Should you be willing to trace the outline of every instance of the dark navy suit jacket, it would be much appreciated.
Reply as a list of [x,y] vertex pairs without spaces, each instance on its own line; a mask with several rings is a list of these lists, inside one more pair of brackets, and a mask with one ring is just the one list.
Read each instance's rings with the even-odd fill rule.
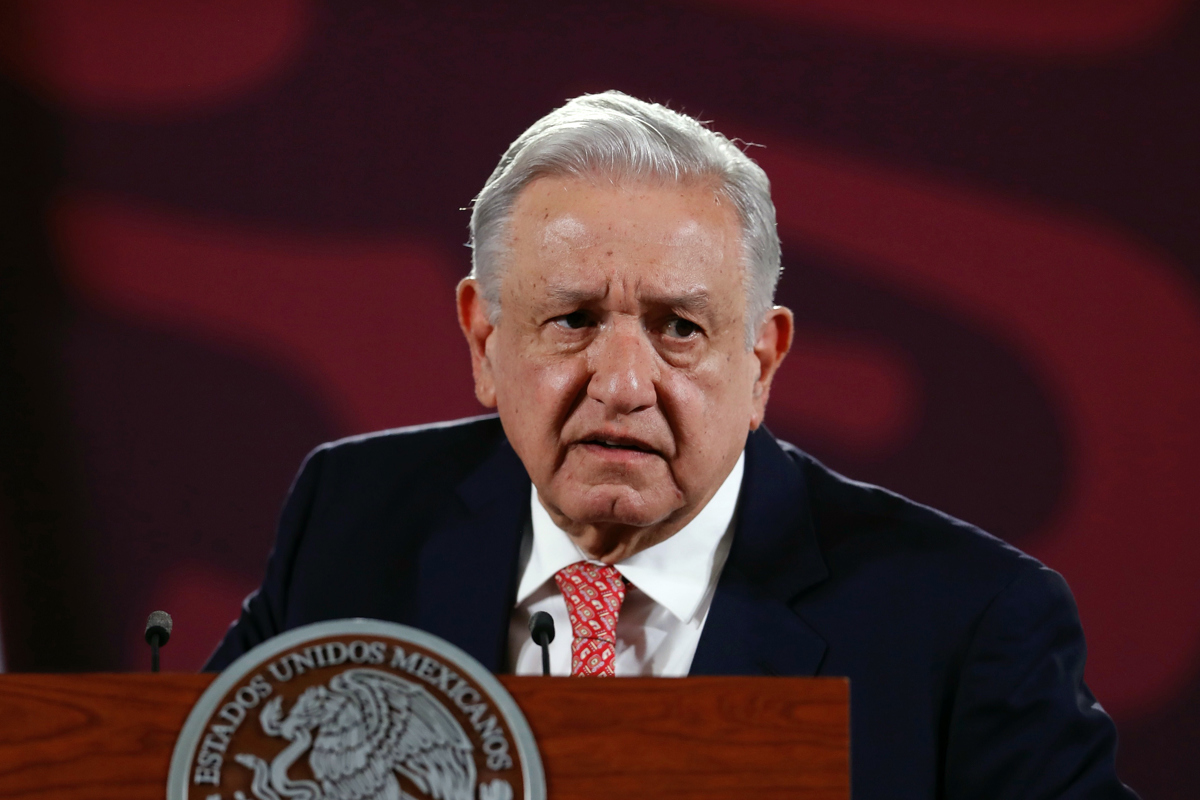
[[[1115,727],[1083,683],[1085,645],[1072,595],[1061,577],[1035,560],[973,527],[879,488],[850,481],[761,429],[749,436],[735,536],[690,670],[693,675],[849,676],[851,680],[852,780],[855,798],[1132,798],[1114,775]],[[290,492],[262,587],[251,596],[206,668],[221,669],[251,647],[280,632],[313,621],[359,616],[400,622],[431,632],[461,647],[494,672],[505,672],[509,616],[515,600],[520,543],[529,511],[530,480],[495,417],[368,435],[320,447],[309,456]]]

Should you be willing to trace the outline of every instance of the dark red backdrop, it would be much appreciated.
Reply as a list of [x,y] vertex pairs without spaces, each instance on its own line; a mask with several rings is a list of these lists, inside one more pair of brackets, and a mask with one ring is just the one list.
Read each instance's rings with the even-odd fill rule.
[[1123,776],[1149,797],[1197,797],[1200,781],[1185,766],[1200,750],[1200,545],[1191,507],[1200,485],[1200,96],[1200,9],[1176,0],[975,0],[802,0],[428,4],[285,1],[187,3],[32,0],[3,5],[3,282],[0,606],[9,669],[143,669],[145,613],[161,606],[176,615],[176,635],[163,657],[167,668],[195,669],[260,574],[279,503],[303,454],[321,441],[354,432],[476,413],[465,350],[453,323],[452,286],[467,269],[464,209],[508,142],[535,118],[580,91],[618,88],[695,113],[751,143],[774,183],[786,255],[781,300],[799,313],[800,339],[774,393],[767,424],[851,476],[882,483],[970,520],[1029,550],[1066,575],[1077,595],[1091,648],[1087,679],[1121,724]]

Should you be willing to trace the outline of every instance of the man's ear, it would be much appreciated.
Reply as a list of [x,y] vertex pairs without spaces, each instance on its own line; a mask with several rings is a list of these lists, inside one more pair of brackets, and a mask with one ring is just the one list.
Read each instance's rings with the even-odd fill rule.
[[750,425],[751,430],[757,429],[765,417],[765,410],[773,377],[791,347],[794,330],[794,321],[792,312],[785,307],[775,306],[768,311],[762,323],[758,338],[753,347],[753,352],[758,362],[759,372],[752,391],[752,413]]
[[487,350],[488,339],[494,334],[495,326],[489,321],[487,301],[483,297],[478,282],[472,278],[464,278],[457,286],[457,309],[459,324],[467,340],[471,356],[476,397],[487,408],[496,408],[496,397],[495,384],[492,367]]

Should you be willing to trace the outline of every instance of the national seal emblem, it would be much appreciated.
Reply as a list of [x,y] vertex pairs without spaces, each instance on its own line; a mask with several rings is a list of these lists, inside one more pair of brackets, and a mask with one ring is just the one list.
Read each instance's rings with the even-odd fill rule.
[[484,667],[457,647],[421,631],[394,623],[357,619],[317,623],[289,631],[250,650],[220,675],[198,701],[177,740],[167,786],[169,800],[519,800],[545,800],[545,780],[529,725],[508,693]]

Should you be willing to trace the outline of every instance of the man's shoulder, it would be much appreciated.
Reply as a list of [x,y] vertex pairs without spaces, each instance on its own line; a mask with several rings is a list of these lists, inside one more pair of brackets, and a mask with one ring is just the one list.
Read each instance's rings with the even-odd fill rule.
[[898,774],[919,793],[976,796],[998,787],[1038,787],[1038,796],[1103,792],[1106,797],[1133,797],[1113,775],[1114,729],[1082,681],[1085,648],[1077,610],[1064,579],[1018,549],[968,523],[886,489],[846,478],[793,446],[780,442],[799,490],[827,570],[826,578],[791,601],[791,608],[827,646],[819,674],[850,676],[854,701],[856,763],[900,765],[896,769],[855,770],[856,786],[866,794],[895,795],[896,785],[874,780],[878,774]]
[[496,413],[478,416],[364,433],[343,438],[323,444],[317,450],[336,454],[338,458],[357,459],[393,458],[445,451],[462,451],[466,454],[473,450],[484,452],[504,435],[501,423]]
[[971,589],[987,594],[999,591],[1025,571],[1046,569],[1037,560],[1010,544],[972,524],[883,487],[848,478],[793,445],[780,441],[780,446],[799,469],[805,485],[812,524],[822,552],[832,572],[853,570],[913,581],[930,580],[933,585]]
[[361,488],[367,488],[378,483],[423,483],[431,479],[441,482],[461,480],[486,459],[505,438],[498,416],[493,414],[468,418],[359,434],[323,444],[308,454],[304,469],[318,469],[324,481],[349,482]]

